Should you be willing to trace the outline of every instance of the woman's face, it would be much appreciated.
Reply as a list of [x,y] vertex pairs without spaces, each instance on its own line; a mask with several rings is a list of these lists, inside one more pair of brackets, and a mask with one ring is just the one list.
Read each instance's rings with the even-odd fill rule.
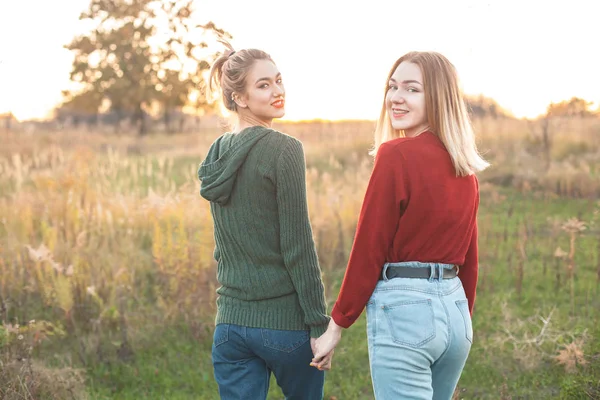
[[415,136],[428,128],[428,124],[427,117],[422,73],[418,65],[408,62],[402,62],[396,69],[392,75],[388,84],[388,90],[386,94],[386,107],[393,128],[399,130],[403,130],[407,137]]
[[258,60],[254,62],[251,70],[246,77],[246,92],[240,96],[237,103],[259,120],[271,120],[275,118],[282,118],[285,114],[285,91],[280,72],[272,61],[266,60]]

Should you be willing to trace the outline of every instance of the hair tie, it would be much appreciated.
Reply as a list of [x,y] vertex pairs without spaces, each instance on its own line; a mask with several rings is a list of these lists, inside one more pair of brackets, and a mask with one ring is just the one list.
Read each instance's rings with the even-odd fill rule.
[[234,50],[228,55],[228,59],[229,58],[234,54],[235,54],[236,51]]

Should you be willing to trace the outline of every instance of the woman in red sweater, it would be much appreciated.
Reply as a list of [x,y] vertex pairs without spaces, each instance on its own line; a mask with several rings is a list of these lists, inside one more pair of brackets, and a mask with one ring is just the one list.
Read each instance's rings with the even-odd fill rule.
[[395,62],[387,78],[383,105],[375,133],[374,166],[364,199],[346,272],[327,332],[317,340],[315,356],[312,365],[319,367],[328,363],[343,329],[351,326],[366,307],[370,366],[374,392],[377,399],[450,399],[457,384],[471,347],[472,339],[471,313],[474,305],[478,271],[477,215],[479,200],[478,182],[475,173],[490,166],[478,153],[473,132],[454,66],[443,55],[433,52],[410,52]]

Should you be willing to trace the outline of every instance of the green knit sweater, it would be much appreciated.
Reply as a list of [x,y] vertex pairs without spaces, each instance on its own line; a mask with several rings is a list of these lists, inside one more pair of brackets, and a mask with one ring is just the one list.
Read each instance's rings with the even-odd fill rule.
[[250,127],[237,134],[225,133],[214,142],[197,172],[201,183],[200,195],[211,202],[216,246],[214,256],[218,263],[217,278],[219,282],[216,323],[228,323],[251,327],[286,330],[310,330],[312,337],[318,337],[325,331],[328,323],[323,285],[308,214],[306,192],[304,151],[300,141],[282,133],[263,127]]

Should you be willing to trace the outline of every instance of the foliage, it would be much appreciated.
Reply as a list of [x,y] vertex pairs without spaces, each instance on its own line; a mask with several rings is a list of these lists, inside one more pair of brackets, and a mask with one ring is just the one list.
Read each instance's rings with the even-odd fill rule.
[[[55,398],[71,398],[64,391],[74,387],[72,398],[85,398],[80,389],[85,376],[85,388],[92,399],[185,398],[216,399],[210,360],[210,349],[216,287],[212,224],[208,203],[199,198],[196,168],[219,131],[213,129],[194,135],[156,135],[144,137],[69,133],[31,135],[7,134],[0,150],[0,353],[3,364],[0,387],[14,387],[19,382],[47,382]],[[587,398],[600,393],[599,371],[600,355],[599,330],[600,234],[598,230],[600,171],[594,121],[574,120],[555,136],[555,147],[565,149],[566,155],[552,154],[549,172],[539,167],[540,155],[527,150],[527,125],[506,119],[474,120],[485,156],[493,162],[489,172],[481,175],[480,238],[480,280],[474,320],[475,342],[457,394],[458,398]],[[372,122],[308,124],[277,124],[278,128],[301,138],[306,148],[309,210],[330,306],[335,299],[353,238],[358,213],[373,161],[368,155]],[[345,334],[326,382],[326,398],[372,399],[363,317]],[[282,398],[273,381],[269,398]],[[586,147],[571,153],[575,142],[586,142]]]
[[80,91],[74,92],[64,91],[65,101],[57,116],[63,118],[70,114],[97,117],[97,113],[106,107],[117,118],[116,125],[124,116],[129,116],[139,123],[139,133],[146,134],[145,114],[157,108],[162,110],[165,124],[170,131],[170,113],[190,104],[199,111],[207,107],[205,92],[206,85],[204,73],[209,67],[210,54],[207,50],[206,34],[230,36],[212,23],[201,25],[194,22],[193,0],[163,2],[156,0],[142,0],[133,2],[125,0],[110,1],[102,0],[91,0],[89,10],[81,14],[80,19],[95,25],[91,32],[74,38],[66,48],[73,52],[75,57],[70,79],[80,85]]

